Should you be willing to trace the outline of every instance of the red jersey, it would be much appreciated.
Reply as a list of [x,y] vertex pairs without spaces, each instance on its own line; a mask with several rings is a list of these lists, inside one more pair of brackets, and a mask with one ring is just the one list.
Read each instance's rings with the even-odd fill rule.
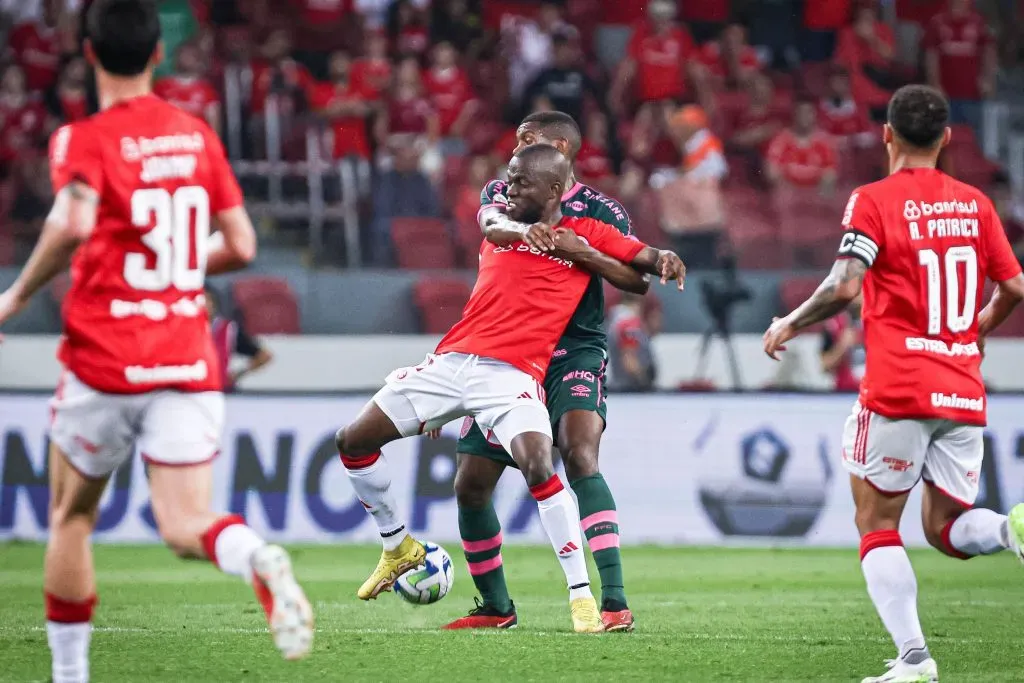
[[866,132],[870,129],[870,123],[865,111],[861,109],[853,99],[838,101],[826,97],[819,102],[818,113],[818,119],[823,130],[830,135],[839,138],[843,138]]
[[925,26],[932,17],[942,12],[946,7],[948,0],[895,0],[896,17],[899,21],[916,23]]
[[835,170],[837,166],[837,156],[830,138],[822,132],[816,132],[803,139],[798,138],[790,129],[784,129],[772,140],[767,151],[767,161],[779,169],[783,178],[793,185],[807,187],[818,185],[827,170]]
[[[730,19],[730,0],[701,0],[697,2],[683,2],[680,11],[680,16],[684,21],[691,22],[726,23]],[[642,9],[642,3],[634,3],[623,2],[609,4],[614,5],[636,5],[637,9]]]
[[991,31],[980,14],[973,12],[957,18],[948,12],[937,15],[929,22],[924,39],[925,48],[938,52],[941,87],[950,99],[981,100],[978,81],[981,70],[983,52],[994,42]]
[[637,94],[640,100],[645,102],[683,97],[686,91],[686,78],[685,65],[694,50],[694,44],[688,32],[682,27],[674,27],[660,35],[653,33],[646,23],[638,26],[634,31],[628,45],[628,55],[637,63]]
[[98,220],[91,236],[76,250],[71,267],[71,285],[62,305],[64,335],[59,353],[60,361],[88,386],[105,393],[133,394],[162,389],[189,391],[221,390],[222,382],[202,295],[211,216],[242,204],[242,195],[217,137],[205,123],[152,95],[127,100],[86,119],[57,129],[50,140],[51,185],[56,192],[73,180],[87,184],[99,193]]
[[392,66],[388,60],[358,59],[353,63],[351,77],[353,84],[362,91],[371,94],[373,99],[379,99],[385,91],[389,88],[392,74]]
[[446,71],[439,71],[435,69],[428,69],[424,75],[424,83],[425,89],[434,107],[438,113],[440,122],[441,134],[447,136],[451,128],[462,112],[466,104],[472,100],[474,96],[472,87],[469,80],[460,68],[456,67]]
[[[501,248],[484,240],[481,249],[477,282],[461,319],[439,343],[436,353],[456,352],[497,359],[509,363],[543,383],[555,347],[591,280],[591,275],[571,262],[534,251],[521,241]],[[623,262],[631,262],[645,246],[634,238],[625,236],[612,226],[589,218],[566,217],[558,225],[572,230],[596,249]]]
[[28,90],[39,92],[47,90],[56,82],[60,64],[60,47],[57,29],[39,25],[33,22],[26,22],[14,28],[9,37],[9,45],[18,63],[24,71]]
[[853,191],[843,217],[844,234],[838,258],[858,258],[870,267],[863,283],[863,325],[867,352],[866,371],[860,387],[860,402],[872,411],[893,419],[946,419],[983,426],[986,422],[986,395],[980,368],[977,323],[986,277],[996,282],[1010,279],[1022,272],[991,201],[979,190],[933,169],[907,169]]
[[153,92],[159,97],[193,115],[205,120],[211,107],[219,103],[219,95],[212,85],[204,79],[181,76],[170,76],[158,80],[154,85]]
[[388,111],[389,117],[389,132],[394,133],[402,133],[423,134],[428,131],[429,121],[435,114],[434,109],[426,98],[416,96],[410,99],[393,99],[389,101]]
[[62,122],[67,123],[73,122],[88,117],[88,102],[84,91],[76,93],[70,93],[62,91],[58,93],[58,97]]
[[591,180],[598,180],[611,176],[613,172],[612,163],[605,148],[584,139],[574,163],[575,170],[581,177]]
[[8,161],[15,159],[23,153],[34,147],[41,138],[46,117],[46,110],[42,103],[35,99],[28,99],[16,107],[10,107],[0,100],[0,160]]
[[341,20],[351,9],[351,0],[293,0],[293,4],[298,6],[306,23],[312,26],[333,24]]
[[846,25],[851,20],[852,6],[852,0],[812,0],[804,4],[803,27],[813,30],[837,30]]
[[[709,41],[700,48],[697,56],[700,62],[712,77],[720,80],[729,77],[729,66],[718,41]],[[737,76],[760,71],[762,67],[762,61],[757,51],[752,47],[748,45],[743,47],[738,56],[737,65],[739,72]]]
[[[342,116],[334,118],[330,121],[333,138],[333,146],[332,153],[334,158],[340,158],[350,155],[354,155],[364,158],[370,158],[370,147],[365,117],[355,116]],[[336,102],[358,102],[372,99],[369,94],[363,92],[353,85],[351,81],[347,84],[320,83],[312,90],[311,103],[314,109],[321,110],[329,107]]]

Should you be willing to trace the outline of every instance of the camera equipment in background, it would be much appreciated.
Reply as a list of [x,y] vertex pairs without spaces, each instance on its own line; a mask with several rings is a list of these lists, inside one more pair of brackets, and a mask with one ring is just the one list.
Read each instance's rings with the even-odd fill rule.
[[695,375],[697,379],[704,379],[706,375],[708,353],[713,340],[717,335],[723,341],[730,366],[734,391],[742,389],[741,373],[731,336],[731,325],[732,315],[737,305],[751,299],[751,292],[738,278],[734,257],[727,255],[719,259],[719,272],[701,281],[701,292],[703,305],[711,320],[711,324],[703,334]]

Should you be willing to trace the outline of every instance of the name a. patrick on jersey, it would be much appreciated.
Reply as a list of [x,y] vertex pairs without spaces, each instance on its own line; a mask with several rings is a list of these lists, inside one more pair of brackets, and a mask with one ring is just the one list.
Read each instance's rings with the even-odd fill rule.
[[[906,200],[903,215],[907,221],[912,241],[926,238],[947,238],[952,237],[975,238],[979,236],[979,218],[969,216],[978,214],[979,210],[977,201],[964,202],[955,200],[931,202],[917,202],[913,200]],[[927,218],[924,224],[925,233],[922,233],[922,218]],[[928,218],[932,216],[951,216],[946,218]]]

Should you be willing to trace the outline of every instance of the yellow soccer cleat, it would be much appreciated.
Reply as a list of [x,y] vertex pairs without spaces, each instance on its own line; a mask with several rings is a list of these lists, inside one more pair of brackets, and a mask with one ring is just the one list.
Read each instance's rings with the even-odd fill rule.
[[599,633],[604,631],[604,627],[596,601],[593,597],[575,599],[570,602],[570,609],[573,623],[574,631],[578,633]]
[[403,573],[424,563],[426,555],[425,546],[408,535],[402,542],[397,549],[390,551],[384,551],[374,571],[357,591],[357,596],[363,600],[375,599],[380,593],[391,588],[394,583]]

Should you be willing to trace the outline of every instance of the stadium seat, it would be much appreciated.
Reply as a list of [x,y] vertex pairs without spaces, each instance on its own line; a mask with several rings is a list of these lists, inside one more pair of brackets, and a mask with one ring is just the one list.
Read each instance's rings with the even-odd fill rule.
[[461,318],[462,312],[471,294],[471,287],[464,279],[424,277],[414,285],[414,300],[420,315],[422,333],[427,334],[444,334]]
[[231,290],[233,298],[247,331],[252,334],[299,334],[301,330],[298,301],[286,279],[272,277],[252,277],[234,280]]
[[659,203],[658,196],[654,191],[646,190],[626,207],[632,222],[634,233],[640,241],[657,248],[664,248],[668,243],[668,239],[661,227]]
[[945,151],[947,159],[949,172],[958,179],[971,185],[984,189],[993,181],[997,173],[1001,170],[1000,166],[988,160],[983,154],[978,144],[973,128],[968,125],[951,125],[952,136],[950,142]]
[[7,266],[14,265],[16,248],[14,237],[10,232],[0,232],[0,266]]
[[456,254],[448,229],[444,221],[435,218],[417,217],[393,218],[391,226],[391,234],[399,267],[406,269],[451,269],[456,267]]

